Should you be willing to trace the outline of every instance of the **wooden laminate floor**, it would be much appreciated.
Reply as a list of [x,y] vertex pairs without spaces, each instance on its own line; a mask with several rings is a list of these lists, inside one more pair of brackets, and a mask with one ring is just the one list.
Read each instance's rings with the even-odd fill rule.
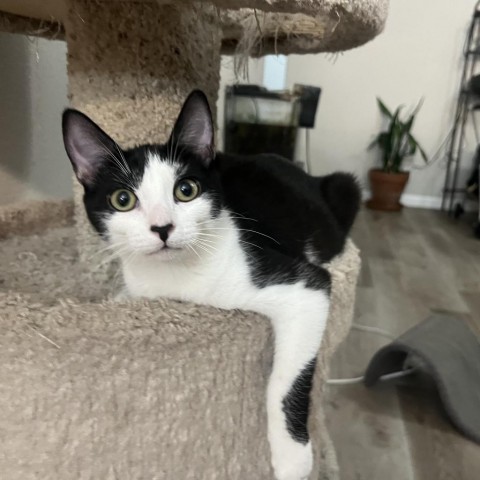
[[[355,323],[379,327],[397,336],[435,311],[450,311],[464,320],[480,335],[480,241],[474,238],[469,223],[465,218],[455,221],[436,211],[407,209],[398,214],[374,212],[364,209],[360,213],[352,236],[361,250],[363,264],[357,294]],[[480,446],[466,439],[456,432],[442,414],[435,396],[424,391],[384,386],[370,390],[360,384],[348,386],[330,386],[328,396],[328,421],[339,460],[342,480],[480,480]],[[361,375],[372,355],[389,340],[380,336],[353,330],[333,359],[331,377],[338,378]]]

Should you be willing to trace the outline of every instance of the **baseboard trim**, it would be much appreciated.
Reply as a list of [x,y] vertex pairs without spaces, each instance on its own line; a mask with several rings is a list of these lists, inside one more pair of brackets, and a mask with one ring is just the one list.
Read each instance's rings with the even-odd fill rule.
[[[409,194],[407,193],[402,195],[401,202],[404,206],[412,208],[422,208],[426,209],[439,210],[441,209],[442,199],[441,197],[415,194]],[[478,209],[478,205],[475,204],[475,202],[469,200],[464,203],[464,207],[466,211],[474,211]],[[363,190],[362,195],[363,200],[367,200],[370,198],[371,194],[369,190]],[[460,197],[457,201],[461,201]]]
[[401,202],[404,206],[414,208],[423,208],[437,210],[441,209],[442,197],[431,196],[412,194],[403,194],[401,198]]

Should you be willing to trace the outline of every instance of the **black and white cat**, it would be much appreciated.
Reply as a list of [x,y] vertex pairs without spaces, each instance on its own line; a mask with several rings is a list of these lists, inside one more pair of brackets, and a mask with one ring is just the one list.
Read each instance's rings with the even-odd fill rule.
[[262,155],[242,158],[215,152],[212,118],[205,94],[195,90],[185,102],[168,142],[163,145],[146,145],[124,150],[84,114],[68,108],[63,114],[63,131],[65,146],[77,177],[84,187],[84,201],[89,220],[121,260],[126,292],[131,297],[167,297],[225,308],[256,311],[270,318],[275,334],[275,356],[267,393],[268,431],[273,466],[277,480],[298,480],[307,478],[312,468],[312,451],[307,426],[311,381],[329,310],[330,275],[322,266],[341,252],[359,206],[359,190],[353,177],[345,173],[316,178],[309,176],[290,162],[275,155]]

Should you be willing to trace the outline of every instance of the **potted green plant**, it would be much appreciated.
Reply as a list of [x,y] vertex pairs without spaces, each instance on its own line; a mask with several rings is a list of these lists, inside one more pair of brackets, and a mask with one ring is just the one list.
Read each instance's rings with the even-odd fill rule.
[[369,149],[378,146],[381,151],[381,168],[374,168],[369,171],[369,177],[372,196],[367,202],[367,207],[378,210],[391,211],[400,211],[402,206],[399,200],[409,179],[409,172],[402,170],[402,166],[405,159],[413,155],[418,151],[424,161],[428,162],[427,155],[411,132],[415,118],[421,106],[421,101],[411,114],[404,121],[400,117],[402,106],[398,107],[393,114],[378,97],[377,102],[381,112],[388,121],[387,127],[384,131],[380,132],[370,145]]

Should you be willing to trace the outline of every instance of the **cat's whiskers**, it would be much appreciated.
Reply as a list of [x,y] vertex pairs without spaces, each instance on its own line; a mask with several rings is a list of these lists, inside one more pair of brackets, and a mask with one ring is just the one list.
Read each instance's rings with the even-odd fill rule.
[[228,217],[234,220],[245,220],[258,222],[258,220],[253,219],[246,217],[241,217],[233,216]]
[[218,249],[215,242],[199,238],[201,239],[197,239],[196,242],[203,244],[215,250],[216,251],[218,251]]
[[212,256],[217,252],[217,249],[213,247],[198,240],[197,240],[193,242],[196,246],[207,253]]
[[130,171],[127,172],[118,161],[116,157],[112,157],[117,168],[118,169],[111,172],[113,178],[121,184],[125,184],[127,186],[133,191],[136,189],[134,182],[140,183],[137,175]]
[[187,244],[187,248],[188,248],[195,253],[200,260],[201,260],[201,256],[199,254],[191,244]]
[[114,251],[119,248],[122,247],[127,247],[129,242],[125,241],[121,241],[123,242],[119,242],[111,243],[99,249],[92,254],[92,259],[96,258],[97,256],[102,255],[109,252]]
[[217,244],[216,239],[222,239],[222,236],[214,234],[206,233],[204,233],[200,231],[201,232],[197,232],[197,236],[204,237],[212,237],[209,239],[213,244],[213,242]]
[[249,245],[250,245],[257,248],[261,250],[265,250],[260,246],[255,244],[254,243],[243,240],[240,239],[239,241],[244,244]]
[[136,256],[137,252],[133,251],[125,258],[122,258],[122,262],[124,267],[129,267]]
[[114,259],[114,258],[119,256],[118,252],[119,248],[125,248],[126,250],[126,247],[117,247],[116,249],[110,250],[106,250],[99,252],[95,252],[91,254],[90,260],[95,262],[98,261],[108,263],[108,261]]
[[125,248],[122,249],[114,252],[100,261],[98,265],[94,267],[94,271],[98,270],[99,269],[105,265],[110,263],[111,262],[115,259],[124,257],[122,256],[130,251],[129,250]]
[[[259,222],[259,220],[253,218],[247,217],[239,213],[233,211],[229,211],[235,215],[228,214],[228,218],[232,219],[247,220],[257,222]],[[207,221],[199,222],[198,221],[198,225],[206,224],[207,223],[211,224],[212,222],[212,220],[205,220]]]
[[172,138],[170,138],[166,145],[167,149],[167,158],[170,159],[172,158],[172,151],[173,147],[172,145],[173,143]]
[[131,170],[126,160],[117,143],[113,141],[113,144],[115,148],[120,156],[120,158],[118,158],[112,150],[107,147],[104,143],[100,141],[100,142],[104,149],[106,153],[108,153],[116,162],[122,169],[126,174],[131,174]]
[[177,160],[177,156],[176,156],[178,145],[178,139],[175,139],[175,135],[172,131],[171,141],[172,139],[171,146],[169,156],[171,161],[174,162],[178,161]]
[[234,215],[229,215],[230,218],[236,219],[240,219],[253,221],[258,222],[258,221],[259,220],[248,217],[247,217],[240,213],[230,210],[230,212]]
[[[177,161],[178,156],[177,155],[181,156],[188,145],[188,142],[184,142],[185,125],[182,125],[182,127],[178,135],[177,143],[176,144],[174,156],[174,160]],[[182,144],[182,148],[180,152],[178,152],[178,146]]]
[[112,291],[115,292],[119,290],[120,288],[119,289],[120,284],[124,287],[126,286],[125,281],[123,274],[123,272],[121,268],[117,268],[114,273],[113,277],[112,278]]
[[[196,234],[203,237],[204,236],[218,238],[223,238],[219,235],[210,233],[205,233],[201,231]],[[264,249],[260,246],[251,242],[249,242],[240,238],[239,241],[241,243],[255,247],[261,250],[263,250]],[[202,238],[203,241],[209,241],[209,240]],[[210,239],[210,243],[216,243],[211,240]]]
[[218,250],[216,247],[216,246],[218,243],[217,241],[210,239],[202,238],[198,238],[194,241],[198,241],[198,242],[207,244],[212,246],[213,248],[215,245],[215,249]]
[[180,151],[178,151],[178,145],[175,153],[174,160],[176,163],[178,160],[178,158],[182,157],[183,154],[187,148],[187,145],[183,144],[182,145]]
[[131,175],[132,172],[131,169],[123,154],[122,150],[121,150],[116,142],[114,144],[116,149],[120,156],[121,161],[122,159],[122,163]]
[[117,167],[121,176],[113,174],[113,177],[121,183],[123,183],[129,187],[132,191],[135,190],[135,186],[132,180],[138,181],[137,175],[133,173],[117,143],[114,143],[115,148],[120,156],[120,158],[111,150],[107,146],[101,142],[102,149],[108,157],[111,158],[114,163]]
[[102,142],[100,142],[101,145],[103,150],[114,162],[124,174],[128,177],[131,173],[130,167],[128,165],[124,159],[123,155],[122,157],[123,161],[122,161]]
[[131,247],[127,241],[116,241],[118,242],[111,243],[100,249],[92,254],[91,260],[95,259],[103,255],[105,255],[96,268],[97,269],[107,264],[116,258],[119,258],[126,253],[131,252]]
[[168,142],[168,147],[167,154],[170,160],[171,158],[172,162],[174,159],[173,154],[174,156],[175,140],[175,134],[173,131]]
[[268,238],[273,241],[279,245],[280,245],[280,242],[268,235],[254,230],[230,227],[208,227],[208,230],[217,230],[238,231],[242,231],[249,232],[260,235],[264,237]]
[[193,245],[194,245],[200,249],[201,250],[202,250],[207,253],[210,253],[203,245],[196,241],[191,243],[193,243]]
[[201,230],[196,233],[198,240],[213,245],[218,245],[221,241],[223,238],[222,236],[217,234],[211,233],[207,233]]
[[[261,250],[263,250],[264,249],[260,246],[251,242],[246,241],[242,239],[238,239],[240,243],[241,243],[255,247]],[[198,232],[197,235],[202,236],[214,237],[219,238],[223,238],[219,235],[208,233]],[[201,239],[204,241],[208,241],[207,239]],[[214,243],[211,240],[210,241],[210,242]]]
[[169,155],[171,161],[175,163],[178,159],[177,153],[178,151],[178,147],[180,143],[181,137],[181,133],[176,140],[175,135],[172,131],[171,142],[171,149]]
[[130,179],[125,176],[121,176],[117,174],[114,172],[112,176],[112,177],[120,183],[126,185],[132,192],[136,190],[136,188],[134,184]]

